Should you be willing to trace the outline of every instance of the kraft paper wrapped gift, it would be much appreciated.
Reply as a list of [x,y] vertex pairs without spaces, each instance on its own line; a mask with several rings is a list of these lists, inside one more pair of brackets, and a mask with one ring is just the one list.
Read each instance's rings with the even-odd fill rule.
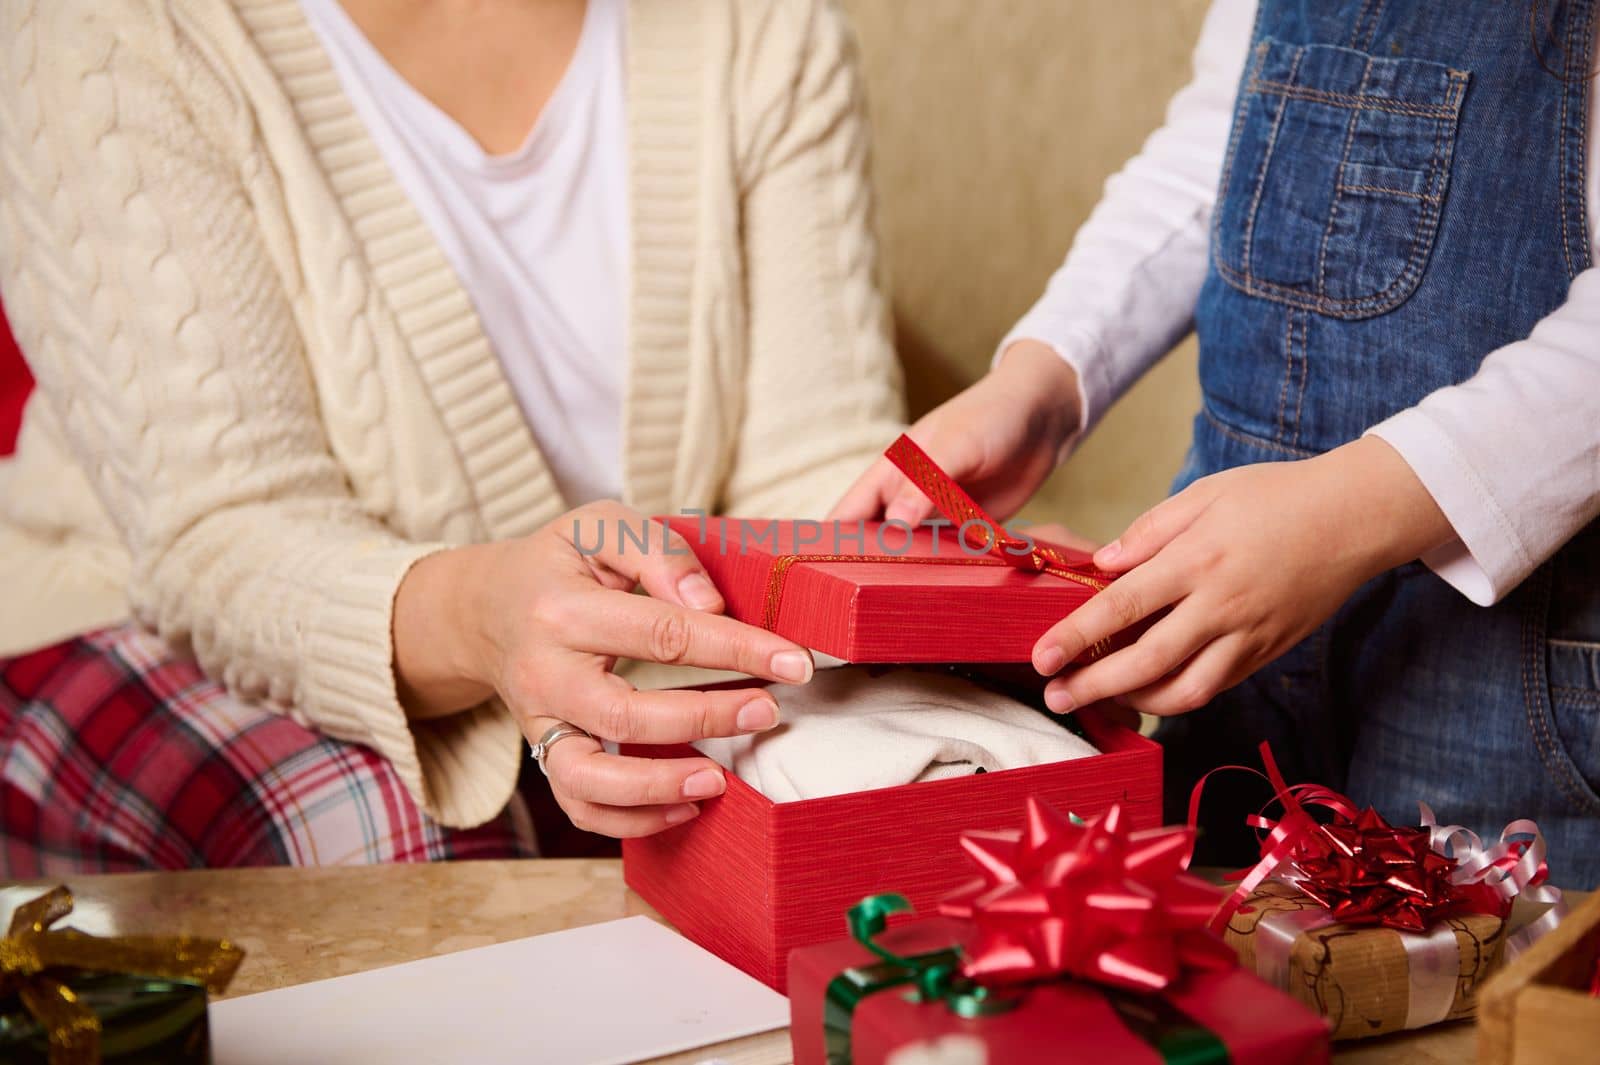
[[[1392,826],[1371,808],[1360,808],[1344,795],[1316,785],[1287,785],[1266,744],[1261,745],[1265,775],[1284,811],[1278,821],[1258,814],[1250,822],[1264,833],[1261,862],[1239,875],[1240,884],[1212,921],[1248,968],[1329,1018],[1335,1040],[1376,1036],[1476,1015],[1479,989],[1513,949],[1518,951],[1555,927],[1565,913],[1560,892],[1547,884],[1546,845],[1535,823],[1525,820],[1509,823],[1499,840],[1487,844],[1462,826],[1439,825],[1425,803],[1420,826]],[[1538,917],[1507,934],[1514,899],[1548,906]],[[1203,780],[1191,803],[1190,823],[1196,823]]]
[[1467,914],[1438,921],[1425,936],[1379,927],[1358,928],[1342,924],[1329,924],[1301,931],[1306,924],[1325,917],[1327,910],[1288,883],[1269,882],[1249,895],[1242,910],[1230,917],[1224,939],[1238,951],[1242,964],[1328,1018],[1335,1039],[1357,1038],[1474,1016],[1479,989],[1502,960],[1505,943],[1505,920],[1494,914]]

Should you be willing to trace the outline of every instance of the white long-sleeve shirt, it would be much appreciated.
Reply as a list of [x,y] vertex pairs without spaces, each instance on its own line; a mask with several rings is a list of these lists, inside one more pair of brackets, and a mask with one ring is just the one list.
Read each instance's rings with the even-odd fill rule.
[[[1496,602],[1600,513],[1600,266],[1577,276],[1563,305],[1539,322],[1529,338],[1487,353],[1477,374],[1368,429],[1401,453],[1451,523],[1457,539],[1422,560],[1475,604]],[[1047,343],[1076,369],[1087,432],[1117,398],[1189,331],[1208,262],[1208,232],[1238,88],[1254,22],[1256,0],[1213,0],[1194,54],[1195,78],[1171,101],[1165,124],[1148,139],[1140,153],[1115,176],[1040,300],[1003,340],[999,350],[1024,337]],[[1591,86],[1587,204],[1590,219],[1600,219],[1600,102]]]

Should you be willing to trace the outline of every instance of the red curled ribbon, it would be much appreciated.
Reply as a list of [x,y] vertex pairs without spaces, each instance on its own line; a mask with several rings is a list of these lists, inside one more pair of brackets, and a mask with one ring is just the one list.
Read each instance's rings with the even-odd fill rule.
[[[1381,926],[1405,932],[1421,932],[1442,919],[1468,914],[1507,915],[1516,896],[1556,905],[1507,944],[1514,952],[1553,927],[1564,913],[1560,891],[1549,885],[1545,843],[1534,821],[1520,820],[1508,824],[1497,843],[1485,846],[1476,835],[1459,826],[1439,826],[1427,804],[1421,804],[1422,824],[1415,828],[1390,826],[1373,808],[1358,808],[1347,796],[1315,784],[1287,785],[1266,742],[1259,746],[1265,773],[1239,766],[1222,767],[1214,772],[1238,769],[1263,775],[1275,790],[1274,801],[1284,808],[1277,821],[1257,813],[1247,823],[1264,832],[1261,861],[1238,875],[1239,885],[1216,912],[1210,927],[1220,930],[1263,882],[1270,878],[1286,881],[1322,905],[1336,922],[1356,926]],[[1188,820],[1191,831],[1197,824],[1201,795],[1210,772],[1192,791]],[[1313,817],[1307,808],[1318,808],[1332,815],[1324,824]]]
[[982,870],[982,877],[944,899],[939,912],[974,923],[978,937],[968,946],[962,974],[985,985],[1005,985],[1064,975],[1132,991],[1151,992],[1167,988],[1185,966],[1216,971],[1237,965],[1235,953],[1205,928],[1218,896],[1214,886],[1185,872],[1193,850],[1193,831],[1180,826],[1132,832],[1120,805],[1087,822],[1074,822],[1038,799],[1028,799],[1026,828],[1019,832],[966,832],[960,845]]

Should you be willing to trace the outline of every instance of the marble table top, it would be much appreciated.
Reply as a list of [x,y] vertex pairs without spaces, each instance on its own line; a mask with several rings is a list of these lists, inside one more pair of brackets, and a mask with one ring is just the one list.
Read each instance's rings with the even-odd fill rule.
[[[134,932],[188,933],[230,938],[248,953],[228,995],[245,994],[636,914],[658,916],[623,884],[620,862],[613,860],[527,860],[365,867],[244,869],[78,876],[66,879],[77,901],[70,923],[94,935]],[[1343,1065],[1457,1065],[1475,1060],[1473,1026],[1459,1023],[1378,1039],[1336,1045],[1335,1061]],[[773,1034],[715,1048],[716,1056],[735,1065],[788,1062],[787,1039]],[[41,882],[0,887],[0,917],[38,892]],[[662,1060],[685,1063],[705,1059],[709,1051]]]

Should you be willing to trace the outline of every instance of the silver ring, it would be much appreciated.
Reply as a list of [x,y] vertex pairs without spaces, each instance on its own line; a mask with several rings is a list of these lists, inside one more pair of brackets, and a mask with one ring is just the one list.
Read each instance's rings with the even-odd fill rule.
[[537,742],[531,745],[531,756],[537,763],[542,773],[548,777],[546,761],[551,748],[563,739],[579,736],[594,739],[592,735],[580,727],[566,722],[559,722],[543,733]]

